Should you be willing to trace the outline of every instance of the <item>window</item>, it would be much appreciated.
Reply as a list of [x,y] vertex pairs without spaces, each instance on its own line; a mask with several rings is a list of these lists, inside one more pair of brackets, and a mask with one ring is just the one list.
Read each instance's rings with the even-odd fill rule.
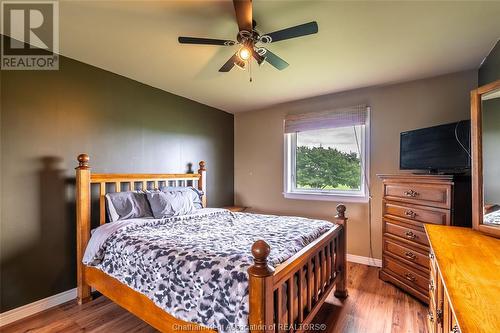
[[285,122],[285,190],[284,194],[286,198],[313,200],[334,200],[368,202],[368,130],[368,109],[365,105],[341,110],[301,115],[291,115],[286,117]]

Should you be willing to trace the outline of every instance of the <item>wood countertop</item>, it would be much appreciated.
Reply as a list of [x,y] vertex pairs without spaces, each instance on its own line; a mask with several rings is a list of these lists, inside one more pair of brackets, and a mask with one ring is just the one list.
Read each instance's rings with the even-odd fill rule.
[[493,238],[468,228],[446,226],[426,224],[425,228],[450,300],[452,308],[462,332],[500,332],[500,239]]

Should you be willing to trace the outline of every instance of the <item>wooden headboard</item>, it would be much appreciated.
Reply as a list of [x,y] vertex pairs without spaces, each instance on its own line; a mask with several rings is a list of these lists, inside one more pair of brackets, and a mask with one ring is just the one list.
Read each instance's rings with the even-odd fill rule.
[[105,197],[106,193],[115,192],[120,192],[125,183],[127,191],[140,189],[144,190],[151,189],[157,189],[163,186],[192,186],[203,192],[202,201],[203,208],[207,206],[206,185],[206,170],[204,161],[199,162],[199,168],[198,173],[168,174],[92,174],[89,164],[90,159],[88,154],[80,154],[77,158],[79,164],[76,170],[76,204],[77,226],[77,269],[78,281],[82,278],[83,273],[82,262],[84,252],[90,238],[91,226],[91,186],[96,183],[99,187],[99,221],[102,226],[106,221],[106,210]]

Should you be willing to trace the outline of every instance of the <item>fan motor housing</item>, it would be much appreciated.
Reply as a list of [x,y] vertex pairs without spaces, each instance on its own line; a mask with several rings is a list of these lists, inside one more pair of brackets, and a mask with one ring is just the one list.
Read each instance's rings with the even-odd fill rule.
[[239,31],[236,37],[236,40],[241,44],[248,44],[248,42],[251,42],[253,46],[260,39],[260,35],[256,30],[252,30],[252,32],[251,32],[244,30],[240,30],[242,31]]

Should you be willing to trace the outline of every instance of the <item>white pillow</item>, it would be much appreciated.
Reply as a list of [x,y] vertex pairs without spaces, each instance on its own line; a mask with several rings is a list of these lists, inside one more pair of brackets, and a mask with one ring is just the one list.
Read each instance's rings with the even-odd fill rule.
[[174,191],[170,192],[156,191],[151,192],[146,192],[147,199],[151,208],[153,216],[156,218],[161,218],[175,216],[185,215],[193,213],[197,210],[193,203],[192,196],[188,191]]
[[183,192],[187,192],[189,196],[193,202],[195,208],[199,209],[203,208],[202,200],[203,192],[191,186],[185,187],[180,187],[166,186],[168,187],[163,187],[162,186],[161,191],[166,192],[175,192],[179,191]]
[[152,217],[153,215],[151,209],[144,193],[128,191],[124,192],[107,193],[106,196],[108,215],[111,222],[128,219],[137,218]]

